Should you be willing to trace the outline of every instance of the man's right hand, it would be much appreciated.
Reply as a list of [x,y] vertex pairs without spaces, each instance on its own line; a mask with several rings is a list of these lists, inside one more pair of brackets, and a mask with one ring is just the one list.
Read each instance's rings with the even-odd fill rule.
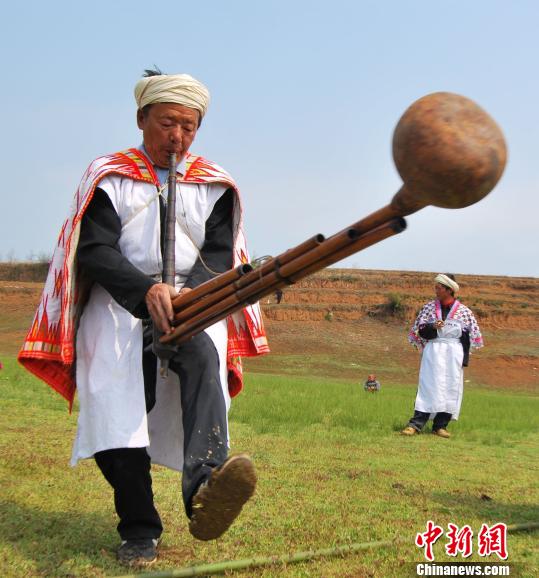
[[156,283],[147,292],[145,298],[145,302],[151,317],[158,330],[167,335],[172,332],[172,323],[174,318],[174,314],[172,304],[172,299],[178,295],[178,293],[175,288],[163,283]]

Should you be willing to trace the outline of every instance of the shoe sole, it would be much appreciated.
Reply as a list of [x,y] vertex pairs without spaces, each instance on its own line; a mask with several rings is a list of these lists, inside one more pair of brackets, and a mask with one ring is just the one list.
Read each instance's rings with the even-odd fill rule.
[[219,469],[214,471],[207,486],[201,487],[193,498],[192,515],[189,526],[190,533],[197,539],[206,541],[218,538],[228,529],[240,513],[243,506],[254,494],[257,479],[254,466],[248,456],[241,454],[230,458]]

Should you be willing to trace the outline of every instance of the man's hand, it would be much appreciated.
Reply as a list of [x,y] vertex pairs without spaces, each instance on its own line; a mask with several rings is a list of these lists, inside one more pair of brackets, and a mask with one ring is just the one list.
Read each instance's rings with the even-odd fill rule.
[[192,289],[187,287],[183,287],[179,292],[178,295],[182,295],[188,293],[188,292],[192,291]]
[[172,306],[172,299],[176,297],[178,293],[175,288],[163,283],[157,283],[152,286],[145,295],[145,302],[151,317],[158,330],[167,335],[172,332],[172,323],[174,318],[174,314]]

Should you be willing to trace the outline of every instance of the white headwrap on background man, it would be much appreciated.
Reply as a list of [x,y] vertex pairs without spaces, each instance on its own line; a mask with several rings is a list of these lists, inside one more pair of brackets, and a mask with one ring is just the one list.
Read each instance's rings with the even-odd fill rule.
[[206,113],[210,100],[210,95],[208,89],[200,82],[188,74],[167,75],[162,74],[153,76],[145,77],[138,81],[134,90],[135,98],[138,108],[141,109],[150,104],[167,102],[179,104],[199,111],[202,119]]
[[439,283],[451,289],[455,294],[458,293],[459,289],[459,285],[454,281],[444,274],[438,274],[435,278],[435,282]]

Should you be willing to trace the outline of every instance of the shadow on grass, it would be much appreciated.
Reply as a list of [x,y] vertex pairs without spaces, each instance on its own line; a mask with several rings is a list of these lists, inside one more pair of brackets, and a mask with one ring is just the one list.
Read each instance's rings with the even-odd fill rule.
[[74,510],[52,512],[26,507],[15,502],[0,502],[0,540],[14,551],[13,561],[5,560],[15,571],[20,563],[35,563],[35,570],[44,575],[65,575],[78,568],[91,566],[104,569],[116,566],[114,550],[118,540],[111,518],[102,514],[89,514]]
[[503,522],[509,525],[514,524],[533,522],[539,522],[539,506],[527,504],[509,504],[497,502],[495,497],[487,496],[483,494],[478,496],[470,495],[442,493],[436,492],[432,494],[432,499],[437,502],[452,510],[470,514],[490,523],[497,522]]

